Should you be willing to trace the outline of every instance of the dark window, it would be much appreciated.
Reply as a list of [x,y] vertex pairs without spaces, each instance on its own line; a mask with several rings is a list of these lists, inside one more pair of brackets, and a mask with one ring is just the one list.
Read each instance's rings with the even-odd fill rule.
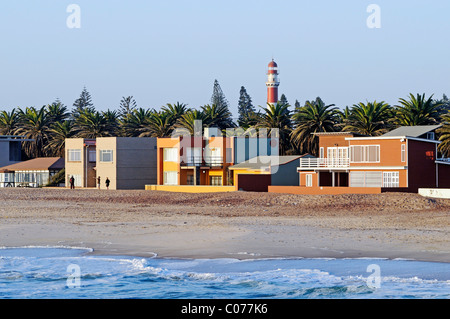
[[210,176],[210,185],[215,186],[221,186],[222,184],[222,177],[220,176]]
[[9,143],[9,161],[21,161],[21,142],[17,142],[13,141]]

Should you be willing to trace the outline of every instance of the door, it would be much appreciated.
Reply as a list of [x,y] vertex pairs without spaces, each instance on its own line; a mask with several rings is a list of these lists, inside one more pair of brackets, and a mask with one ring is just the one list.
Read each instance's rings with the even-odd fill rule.
[[348,166],[349,152],[349,148],[347,147],[329,147],[327,150],[328,165],[332,167],[344,167]]

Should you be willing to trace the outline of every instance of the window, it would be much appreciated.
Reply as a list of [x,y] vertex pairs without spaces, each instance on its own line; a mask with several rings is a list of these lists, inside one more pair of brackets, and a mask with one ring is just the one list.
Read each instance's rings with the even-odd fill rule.
[[319,156],[320,158],[324,158],[324,147],[320,147]]
[[383,172],[383,187],[398,188],[399,186],[399,172]]
[[194,185],[194,176],[192,175],[187,175],[187,185]]
[[164,172],[164,182],[163,180],[164,185],[178,185],[178,173],[175,171],[168,171]]
[[222,184],[222,177],[220,176],[210,176],[210,185],[215,186],[221,186]]
[[358,171],[353,171],[355,172],[350,172],[350,187],[382,187],[382,172]]
[[428,132],[427,135],[427,139],[434,140],[435,140],[435,133],[433,132]]
[[403,144],[401,146],[401,162],[406,162],[406,146],[407,145]]
[[71,162],[80,162],[81,160],[81,149],[69,149],[68,152],[68,161]]
[[312,175],[313,174],[307,174],[306,177],[306,187],[311,187],[313,186]]
[[187,147],[186,150],[186,160],[188,165],[199,165],[201,164],[203,159],[202,152],[202,148],[200,147]]
[[337,166],[348,165],[348,155],[349,151],[348,147],[328,147],[327,150],[327,156],[328,164],[332,166]]
[[96,162],[96,150],[89,150],[89,162]]
[[210,154],[205,158],[205,160],[206,162],[211,165],[222,165],[223,161],[222,157],[222,153],[221,148],[215,147],[217,148],[213,148],[206,152]]
[[11,141],[10,143],[9,141],[9,161],[13,161],[11,162],[17,161],[21,161],[21,142],[15,142]]
[[177,162],[178,160],[178,149],[176,148],[164,148],[163,155],[165,163],[166,162]]
[[100,150],[99,152],[100,162],[113,162],[113,150]]
[[358,146],[350,146],[350,159],[352,163],[373,163],[380,162],[380,146],[378,145],[362,145]]

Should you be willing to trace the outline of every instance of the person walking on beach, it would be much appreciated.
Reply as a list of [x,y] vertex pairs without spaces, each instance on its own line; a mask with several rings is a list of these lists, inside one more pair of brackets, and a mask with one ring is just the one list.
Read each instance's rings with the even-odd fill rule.
[[70,180],[69,178],[70,189],[75,189],[75,185],[74,187],[75,181],[73,176],[71,176]]
[[97,180],[98,189],[100,189],[101,183],[101,177],[99,176],[98,175]]
[[107,190],[109,190],[110,181],[108,177],[107,177],[105,182]]

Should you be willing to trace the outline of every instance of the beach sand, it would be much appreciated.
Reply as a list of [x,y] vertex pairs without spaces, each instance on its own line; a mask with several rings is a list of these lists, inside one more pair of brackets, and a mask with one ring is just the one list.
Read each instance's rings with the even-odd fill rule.
[[356,258],[364,257],[385,258],[402,258],[429,261],[450,262],[450,200],[425,198],[416,194],[390,193],[375,195],[295,195],[241,192],[209,194],[190,194],[142,191],[105,191],[90,189],[6,189],[0,189],[0,246],[7,247],[30,246],[69,246],[94,248],[93,254],[144,256],[154,256],[172,258],[239,258],[303,257]]

